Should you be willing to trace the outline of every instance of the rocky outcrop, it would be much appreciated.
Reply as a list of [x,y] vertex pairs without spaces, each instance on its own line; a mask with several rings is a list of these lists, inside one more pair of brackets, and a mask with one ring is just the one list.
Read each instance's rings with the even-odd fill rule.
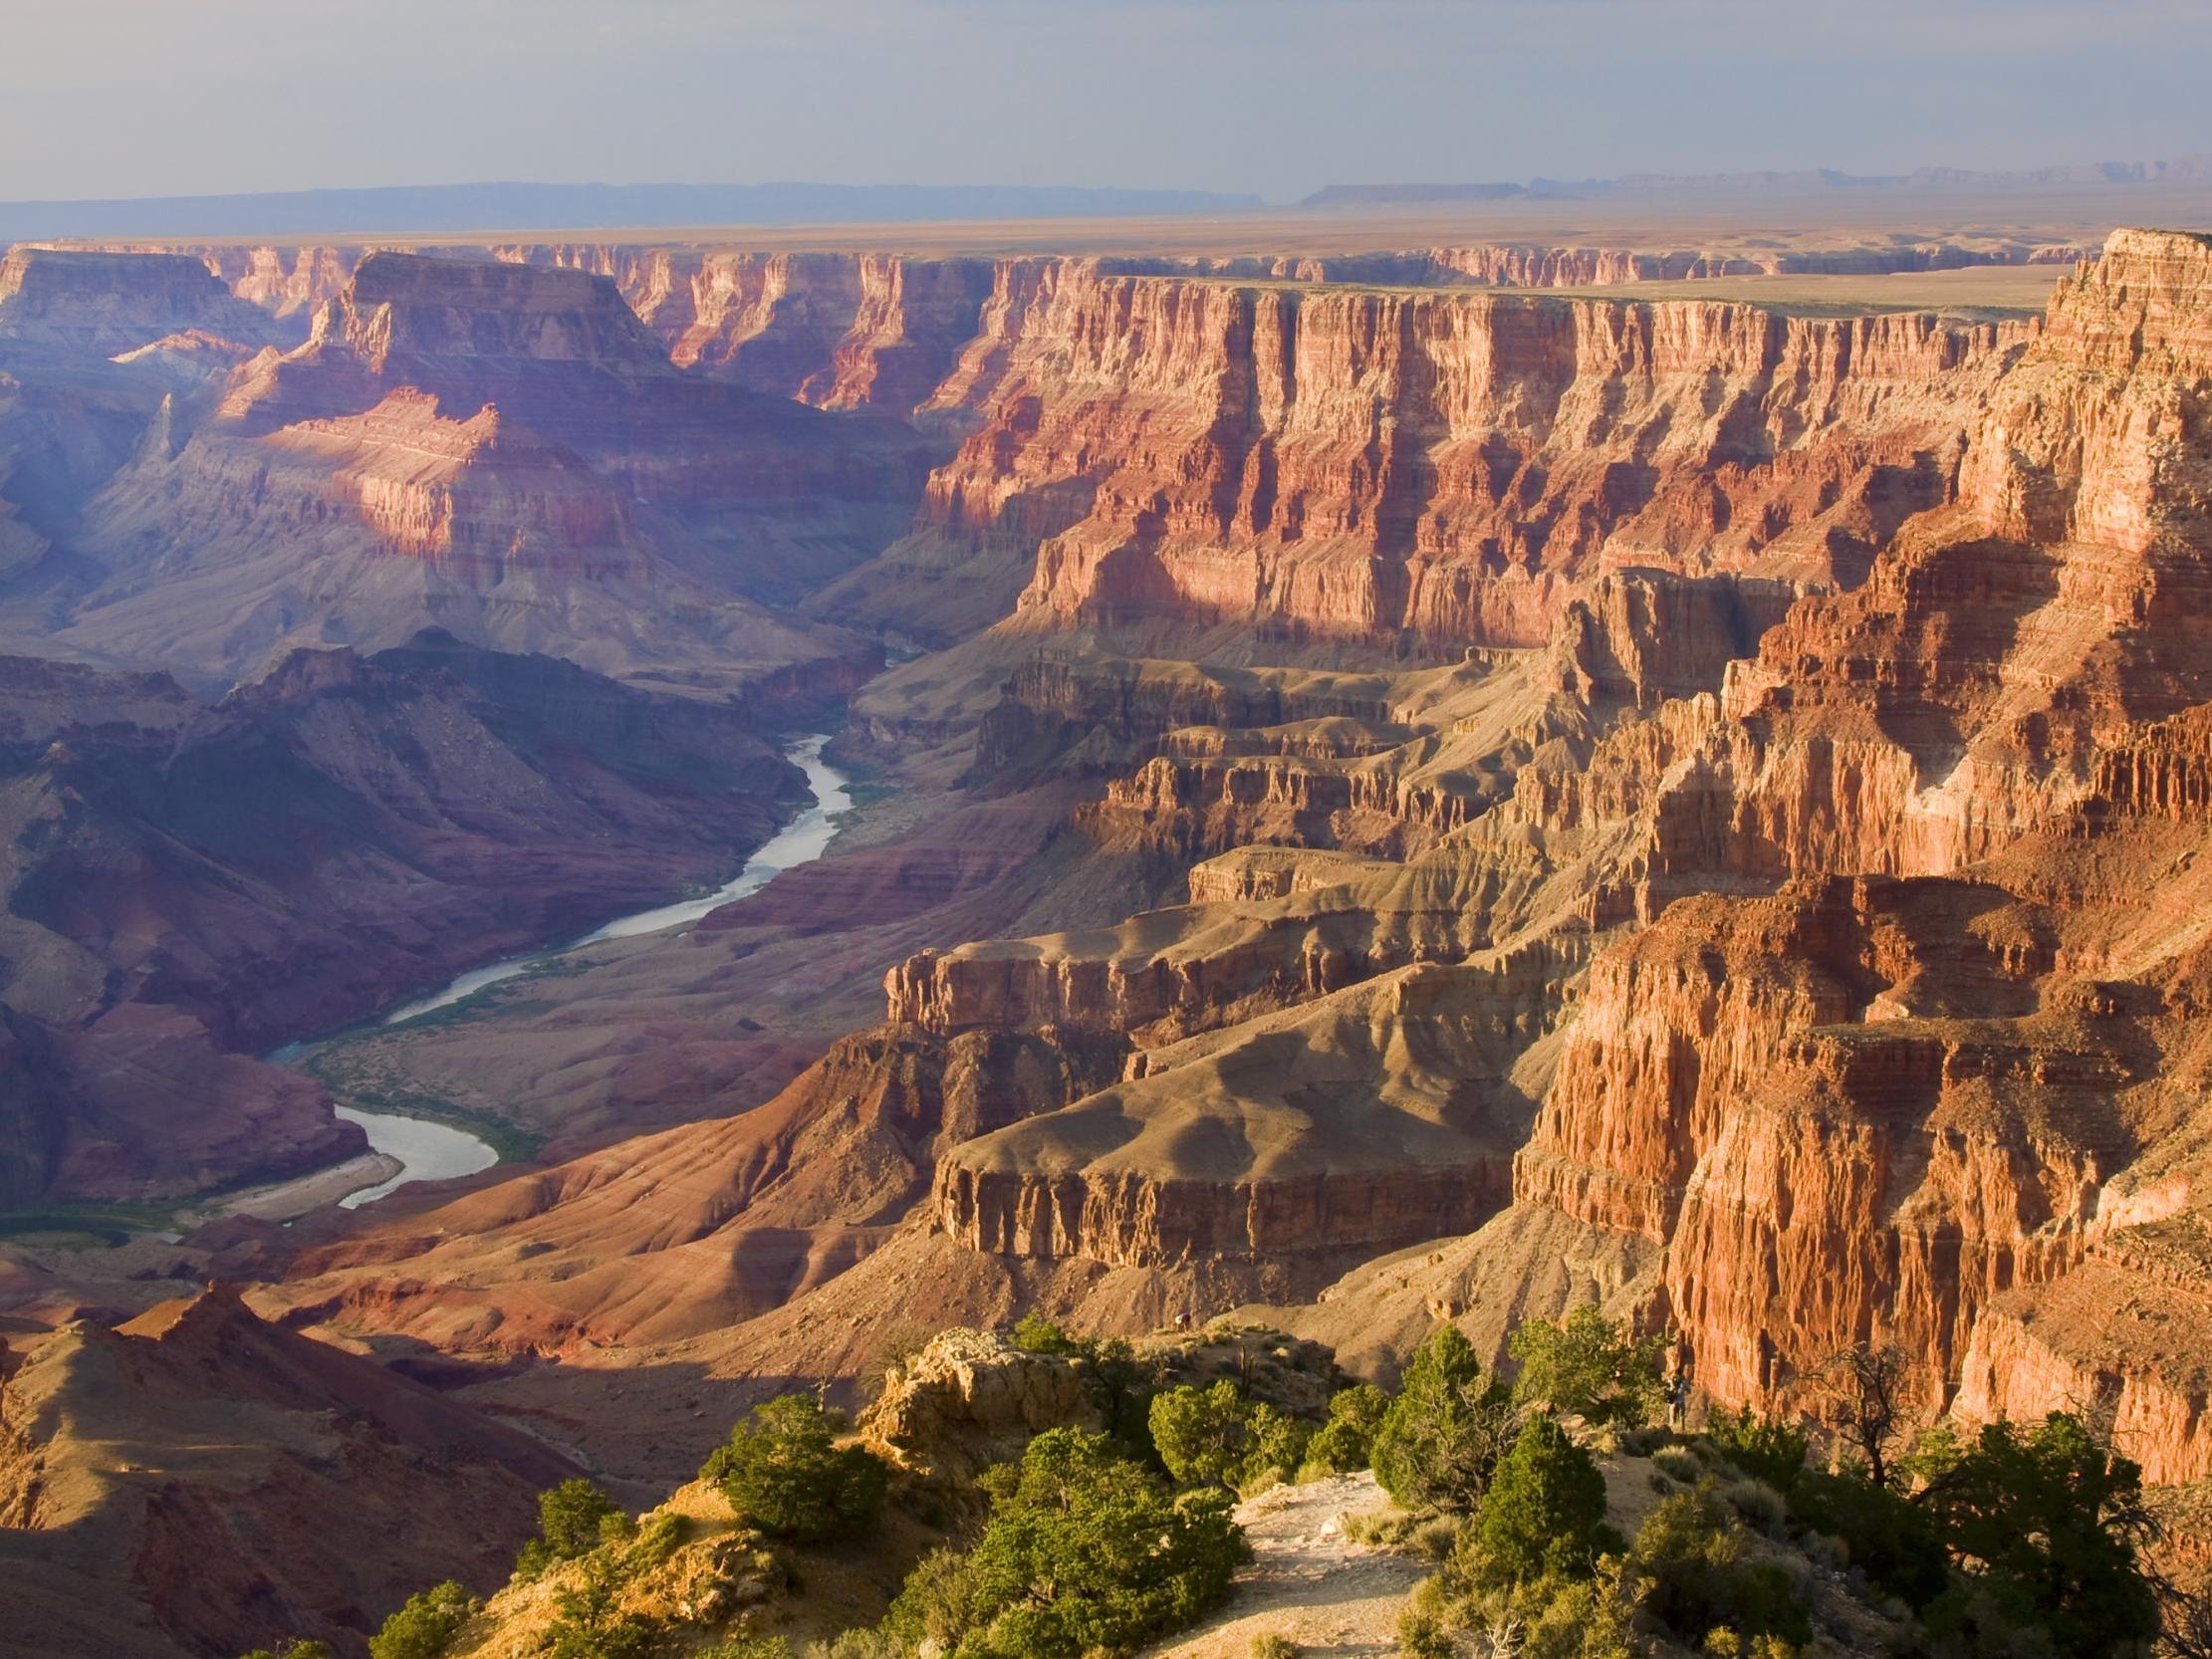
[[1148,756],[1166,733],[1181,727],[1274,728],[1302,720],[1350,719],[1387,725],[1391,717],[1389,680],[1381,674],[1242,669],[1166,661],[1127,660],[1047,648],[1029,655],[1017,665],[978,727],[971,782],[1018,780],[1046,769],[1063,776],[1120,770]]
[[885,254],[765,254],[665,251],[630,269],[623,286],[642,320],[666,343],[674,362],[828,409],[873,407],[904,416],[929,398],[977,328],[978,313],[991,285],[991,265],[987,261],[919,259]]
[[900,1471],[953,1486],[995,1463],[1018,1460],[1029,1439],[1049,1429],[1067,1427],[1095,1431],[1105,1424],[1083,1361],[1068,1355],[1027,1352],[995,1334],[955,1329],[935,1335],[916,1354],[889,1368],[881,1392],[858,1422],[860,1441]]
[[1398,860],[1421,852],[1495,804],[1478,779],[1404,775],[1401,756],[1353,758],[1276,756],[1258,757],[1158,758],[1108,785],[1100,806],[1079,816],[1079,823],[1101,841],[1158,846],[1184,858],[1205,857],[1237,846],[1258,843],[1336,847]]
[[0,998],[19,1024],[14,1075],[30,1084],[0,1105],[0,1132],[44,1149],[37,1160],[10,1166],[10,1197],[141,1198],[296,1172],[358,1149],[358,1131],[331,1119],[319,1087],[245,1058],[279,1042],[340,1024],[465,967],[657,899],[686,878],[719,877],[771,831],[794,775],[735,709],[642,694],[548,658],[500,658],[434,635],[368,659],[348,651],[296,654],[268,678],[209,708],[161,677],[112,676],[24,658],[0,666],[15,718],[0,723],[0,810],[12,830],[0,867]]
[[1188,875],[1188,894],[1193,905],[1282,897],[1316,891],[1375,872],[1376,860],[1333,849],[1308,850],[1267,846],[1241,846],[1194,865]]
[[1356,1260],[1480,1225],[1507,1200],[1509,1150],[1524,1131],[1529,1096],[1510,1081],[1528,1021],[1542,1022],[1552,977],[1532,961],[1408,969],[1294,1011],[1145,1055],[1126,1081],[1068,1106],[949,1149],[938,1165],[933,1225],[974,1251],[1164,1270],[1202,1263],[1239,1272],[1251,1297],[1309,1295]]
[[576,1472],[548,1446],[364,1358],[283,1330],[253,1315],[234,1287],[218,1287],[111,1329],[87,1322],[65,1327],[34,1350],[0,1389],[11,1444],[0,1456],[0,1552],[15,1617],[38,1629],[40,1651],[70,1657],[110,1653],[202,1654],[315,1636],[357,1653],[387,1612],[426,1582],[457,1575],[487,1589],[506,1572],[516,1540],[532,1531],[536,1493]]
[[[1647,799],[1656,830],[1646,931],[1598,956],[1536,1131],[1516,1162],[1515,1208],[1645,1241],[1660,1255],[1648,1305],[1690,1344],[1700,1383],[1725,1400],[1781,1398],[1828,1354],[1860,1341],[1894,1342],[1913,1358],[1922,1408],[2021,1415],[2101,1398],[2127,1417],[2138,1454],[2176,1478],[2198,1477],[2202,1372],[2193,1349],[2147,1335],[2193,1315],[2164,1305],[2151,1274],[2134,1300],[2111,1290],[2146,1220],[2185,1203],[2193,1157],[2174,1141],[2205,1060],[2182,1012],[2203,998],[2201,950],[2179,918],[2196,902],[2193,846],[2203,833],[2196,711],[2212,692],[2199,597],[2212,548],[2198,513],[2189,414],[2206,358],[2190,293],[2205,256],[2194,238],[2120,233],[2101,262],[2063,285],[2049,328],[1998,385],[1964,468],[1963,507],[1910,526],[1854,593],[1802,600],[1744,664]],[[1727,895],[1779,881],[1776,896]]]
[[24,352],[112,358],[166,337],[193,331],[252,347],[277,338],[267,313],[234,297],[198,260],[178,254],[131,254],[16,247],[0,258],[0,354]]
[[946,1041],[894,1026],[841,1040],[767,1103],[741,1113],[633,1138],[449,1202],[433,1238],[402,1222],[395,1234],[311,1252],[296,1262],[285,1295],[296,1320],[371,1324],[451,1345],[550,1355],[611,1344],[684,1339],[772,1310],[845,1273],[895,1237],[899,1224],[924,1194],[939,1149],[1081,1097],[1119,1071],[1120,1046],[1075,1033],[973,1034]]
[[[1995,1300],[1976,1323],[1961,1362],[1955,1411],[1969,1421],[2032,1420],[2053,1409],[2089,1409],[2108,1422],[2115,1446],[2141,1464],[2147,1482],[2177,1487],[2212,1479],[2212,1375],[2205,1337],[2208,1328],[2201,1216],[2192,1218],[2200,1247],[2190,1255],[2186,1277],[2147,1271],[2124,1233],[2104,1240],[2086,1263],[2046,1286],[2021,1289]],[[2197,1546],[2201,1540],[2185,1536],[2175,1541]]]

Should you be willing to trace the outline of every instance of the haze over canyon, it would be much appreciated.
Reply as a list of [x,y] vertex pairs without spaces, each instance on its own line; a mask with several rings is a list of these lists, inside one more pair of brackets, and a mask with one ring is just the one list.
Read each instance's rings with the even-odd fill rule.
[[[552,1652],[553,1590],[504,1580],[542,1490],[590,1475],[633,1510],[689,1480],[750,1406],[792,1391],[870,1408],[860,1437],[905,1482],[892,1543],[772,1572],[675,1501],[729,1594],[680,1589],[692,1625],[808,1637],[872,1625],[981,1468],[1059,1427],[1120,1429],[1087,1389],[1110,1338],[1184,1340],[1162,1364],[1312,1417],[1353,1376],[1392,1385],[1439,1325],[1510,1376],[1519,1328],[1588,1306],[1666,1347],[1685,1415],[1816,1423],[1839,1355],[1885,1355],[1900,1422],[1958,1431],[2080,1413],[2146,1483],[2144,1556],[2177,1585],[2212,1567],[2212,171],[2162,167],[1343,189],[1287,209],[1153,192],[949,207],[724,231],[446,222],[235,233],[224,210],[36,232],[0,257],[0,1592],[9,1653],[224,1658],[305,1638],[354,1659],[409,1596],[446,1577],[494,1598],[452,1653]],[[412,1122],[482,1153],[447,1170],[392,1126]],[[1803,1652],[1893,1652],[1840,1615]],[[1839,1598],[1847,1572],[1806,1545],[1801,1577]],[[1029,1315],[1065,1347],[978,1336]]]

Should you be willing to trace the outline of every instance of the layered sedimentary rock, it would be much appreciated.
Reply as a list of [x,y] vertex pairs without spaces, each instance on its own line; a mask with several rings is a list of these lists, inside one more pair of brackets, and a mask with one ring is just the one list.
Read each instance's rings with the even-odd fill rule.
[[[308,343],[287,355],[270,351],[236,370],[208,419],[173,415],[177,430],[141,455],[91,507],[81,538],[107,576],[68,603],[64,642],[233,676],[297,642],[394,643],[428,624],[498,647],[556,651],[606,671],[723,688],[808,663],[835,692],[869,655],[857,641],[775,619],[742,594],[783,591],[866,554],[902,519],[921,465],[911,435],[862,418],[848,422],[679,373],[608,280],[555,269],[378,252],[319,314]],[[149,564],[162,572],[157,593],[146,589]]]
[[0,353],[30,350],[106,357],[132,351],[167,336],[193,331],[248,345],[258,345],[278,337],[266,312],[237,298],[199,261],[185,255],[127,254],[16,247],[0,258]]
[[[1004,268],[934,412],[975,426],[903,551],[874,570],[904,623],[953,615],[1014,568],[1033,595],[1011,626],[887,677],[881,729],[949,741],[984,680],[972,793],[1067,775],[1106,779],[1069,833],[1182,882],[1190,903],[914,953],[887,976],[882,1023],[761,1114],[516,1182],[317,1259],[304,1315],[493,1347],[663,1332],[709,1363],[770,1373],[799,1348],[849,1367],[909,1304],[976,1318],[1035,1300],[1111,1328],[1244,1297],[1304,1298],[1350,1267],[1405,1248],[1297,1315],[1377,1356],[1451,1316],[1495,1342],[1512,1320],[1591,1296],[1679,1335],[1715,1398],[1789,1400],[1839,1347],[1893,1341],[1909,1354],[1918,1406],[2026,1415],[2088,1393],[2114,1401],[2146,1463],[2177,1479],[2203,1472],[2203,1362],[2187,1334],[2201,1210],[2206,804],[2212,800],[2203,455],[2211,254],[2194,238],[2129,234],[2060,288],[2048,329],[1957,331],[1921,320],[1809,321],[1733,307],[1315,292],[1028,263]],[[900,1106],[979,1054],[1029,1080],[989,1111]],[[1144,647],[1174,637],[1214,652],[1196,668]],[[639,1241],[680,1182],[687,1220]],[[625,1238],[622,1274],[593,1266],[597,1237]],[[1306,655],[1333,628],[1345,659]],[[717,1332],[710,1306],[756,1316]]]
[[319,1087],[245,1056],[360,1014],[467,965],[658,897],[685,878],[719,876],[769,833],[795,775],[733,709],[644,695],[552,659],[497,657],[434,635],[368,659],[347,651],[296,654],[268,678],[207,707],[162,676],[115,676],[36,659],[4,659],[8,717],[0,722],[0,809],[8,826],[0,1001],[10,1009],[2,1134],[27,1154],[7,1164],[6,1195],[135,1198],[311,1168],[359,1147],[358,1131],[331,1118]]
[[643,256],[611,250],[557,250],[554,261],[611,270],[646,325],[665,341],[675,363],[827,408],[873,407],[904,415],[929,398],[977,328],[979,311],[991,288],[992,265],[980,260],[932,260],[880,254],[752,254],[730,251],[661,250]]
[[1111,276],[1066,264],[1004,267],[976,340],[928,408],[975,410],[959,454],[933,476],[914,532],[875,567],[876,598],[891,592],[927,626],[956,632],[1001,611],[1019,589],[1018,625],[1041,629],[1170,614],[1185,623],[1230,620],[1295,638],[1419,639],[1441,646],[1542,643],[1578,581],[1623,565],[1734,571],[1803,584],[1852,582],[1902,519],[1952,497],[1963,436],[1990,384],[2028,338],[2018,326],[1950,326],[1921,315],[1820,320],[1719,303],[1637,304]]
[[[16,248],[0,259],[0,580],[36,593],[51,549],[69,541],[86,500],[144,449],[160,443],[166,399],[195,397],[276,336],[267,314],[233,297],[196,262],[185,258]],[[32,613],[15,633],[44,630],[45,617]]]
[[770,1102],[741,1115],[631,1140],[545,1171],[525,1175],[445,1205],[429,1239],[404,1223],[395,1234],[314,1252],[297,1263],[284,1295],[296,1317],[400,1329],[446,1346],[561,1353],[592,1345],[691,1338],[774,1308],[846,1272],[893,1238],[908,1210],[927,1190],[934,1149],[1060,1105],[1107,1079],[1119,1063],[1117,1049],[1074,1033],[984,1034],[942,1045],[896,1029],[845,1039]]
[[1498,1097],[1515,1046],[1498,1038],[1542,1016],[1544,976],[1441,966],[1407,971],[1327,1000],[1310,1010],[1148,1057],[1140,1074],[1060,1111],[956,1147],[938,1164],[934,1225],[969,1248],[997,1254],[1155,1268],[1196,1261],[1245,1266],[1275,1290],[1318,1284],[1348,1261],[1477,1225],[1505,1202],[1507,1157],[1526,1118]]
[[1962,1413],[2020,1415],[2103,1396],[2128,1420],[2129,1449],[2176,1480],[2201,1475],[2202,1356],[2188,1340],[2129,1347],[2110,1317],[2185,1330],[2189,1307],[2125,1304],[2097,1326],[2086,1310],[2192,1203],[2191,1104],[2205,1059],[2191,1014],[2206,996],[2197,926],[2202,706],[2212,691],[2199,450],[2210,257],[2196,238],[2120,233],[2101,262],[2061,288],[2049,329],[1999,386],[1965,467],[1967,508],[1911,528],[1852,595],[1804,601],[1732,680],[1699,759],[1658,801],[1670,868],[1713,885],[1787,880],[1776,898],[1686,898],[1598,960],[1547,1105],[1516,1167],[1516,1206],[1642,1238],[1662,1251],[1657,1305],[1697,1353],[1700,1379],[1723,1399],[1784,1396],[1829,1353],[1862,1340],[1895,1342],[1914,1360],[1921,1403],[1939,1408],[1963,1368]]
[[[1565,694],[1646,713],[1525,755],[1504,795],[1411,861],[1406,874],[1461,871],[1457,951],[1556,953],[1579,937],[1598,949],[1581,1006],[1550,1055],[1527,1035],[1562,1004],[1556,968],[1500,1053],[1542,1072],[1544,1105],[1515,1164],[1513,1211],[1487,1223],[1488,1264],[1434,1304],[1495,1333],[1497,1305],[1541,1311],[1547,1259],[1637,1258],[1642,1314],[1677,1330],[1719,1399],[1792,1397],[1825,1357],[1857,1341],[1895,1342],[1913,1358],[1919,1403],[1939,1410],[1964,1365],[1963,1413],[2044,1410],[2085,1388],[2119,1401],[2148,1460],[2180,1479],[2199,1473],[2202,1357],[2184,1340],[2114,1365],[2080,1312],[2153,1220],[2189,1209],[2202,971],[2194,845],[2203,830],[2197,711],[2212,694],[2200,486],[2206,250],[2195,238],[2126,235],[2059,293],[2050,326],[1988,389],[1953,505],[1903,524],[1855,590],[1804,597],[1743,663],[1772,605],[1672,667],[1691,593],[1625,589],[1581,599],[1544,659]],[[1019,1256],[1128,1263],[1310,1250],[1341,1222],[1323,1205],[1271,1234],[1266,1182],[1194,1200],[1153,1117],[1187,1134],[1221,1110],[1250,1131],[1296,1067],[1273,1056],[1225,1087],[1173,1058],[1192,1042],[1214,1055],[1262,1052],[1260,1032],[1388,984],[1400,951],[1448,950],[1449,931],[1382,923],[1377,882],[1353,866],[1336,886],[1238,885],[1187,926],[1160,912],[1105,938],[974,946],[911,964],[890,982],[893,1014],[943,1032],[1054,1022],[1128,1033],[1137,1051],[1119,1088],[953,1149],[940,1165],[936,1225],[974,1248]],[[1376,1130],[1306,1123],[1241,1171],[1309,1153],[1353,1177]],[[1181,810],[1164,786],[1229,764],[1181,733],[1139,774],[1155,812]],[[1281,817],[1281,839],[1330,844],[1329,814]],[[1305,756],[1261,770],[1271,789],[1334,774]],[[1535,855],[1518,889],[1497,883],[1513,844]],[[2144,1304],[2128,1317],[2178,1330],[2187,1308]],[[1275,936],[1305,936],[1305,986]],[[1257,823],[1223,838],[1270,838]]]

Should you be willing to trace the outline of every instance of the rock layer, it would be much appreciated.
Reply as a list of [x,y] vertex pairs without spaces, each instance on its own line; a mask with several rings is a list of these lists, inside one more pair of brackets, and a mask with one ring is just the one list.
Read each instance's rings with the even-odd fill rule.
[[34,1154],[8,1162],[5,1197],[149,1198],[313,1168],[359,1148],[359,1131],[330,1118],[320,1088],[245,1056],[342,1023],[467,966],[662,897],[680,875],[719,876],[769,833],[795,775],[734,710],[644,695],[552,659],[497,657],[434,635],[377,656],[304,652],[210,708],[160,676],[116,676],[33,659],[0,659],[10,715],[0,721],[0,814],[9,830],[0,866],[0,1004],[8,1011],[0,1051],[0,1136]]
[[924,460],[911,434],[862,417],[847,421],[679,373],[608,280],[551,268],[377,252],[318,314],[309,342],[289,354],[266,353],[235,370],[208,417],[178,406],[166,432],[93,502],[78,540],[102,574],[66,601],[65,643],[222,676],[249,672],[296,643],[393,644],[428,624],[501,648],[555,651],[607,672],[725,690],[809,663],[832,694],[874,655],[857,639],[773,618],[744,592],[776,594],[871,553],[902,518]]

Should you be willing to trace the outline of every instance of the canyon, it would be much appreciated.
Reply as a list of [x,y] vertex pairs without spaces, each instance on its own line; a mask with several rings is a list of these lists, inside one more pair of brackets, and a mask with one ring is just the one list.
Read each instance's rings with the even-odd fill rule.
[[[1777,251],[1465,240],[1384,249],[1011,251],[511,242],[14,250],[0,267],[1,1200],[40,1224],[0,1238],[11,1524],[43,1549],[66,1484],[106,1538],[40,1574],[129,1568],[149,1619],[183,1652],[281,1633],[231,1607],[180,1607],[140,1500],[73,1473],[53,1402],[127,1370],[147,1390],[204,1325],[379,1402],[360,1455],[404,1466],[435,1412],[436,1457],[475,1461],[503,1504],[557,1462],[643,1486],[685,1480],[740,1408],[800,1376],[850,1393],[920,1332],[1037,1312],[1108,1336],[1241,1309],[1384,1378],[1443,1319],[1500,1359],[1513,1324],[1592,1301],[1678,1345],[1703,1403],[1821,1414],[1823,1367],[1854,1346],[1897,1351],[1915,1420],[1972,1423],[2092,1404],[2178,1513],[2212,1480],[2203,1111],[2212,728],[2212,237],[2122,227],[2095,243],[1972,232]],[[276,1226],[239,1214],[65,1248],[72,1206],[192,1204],[358,1151],[330,1104],[378,1096],[498,1129],[520,1153],[486,1172]],[[599,942],[430,1018],[355,1035],[305,1072],[255,1057],[366,1018],[458,972],[722,878],[795,810],[798,778],[778,746],[811,729],[859,783],[825,854],[674,930]],[[1732,280],[2035,273],[2040,303],[1793,305]],[[313,1561],[282,1610],[357,1646],[381,1584]],[[243,1537],[297,1498],[290,1472],[222,1522]],[[194,1371],[194,1414],[253,1389]]]

